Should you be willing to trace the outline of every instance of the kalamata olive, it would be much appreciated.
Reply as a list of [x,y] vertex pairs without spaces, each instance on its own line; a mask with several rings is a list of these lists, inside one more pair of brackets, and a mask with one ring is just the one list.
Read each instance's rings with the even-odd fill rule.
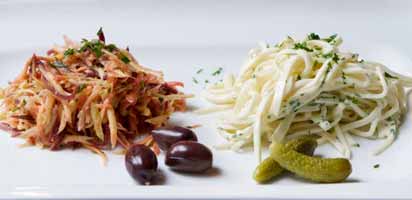
[[199,173],[204,172],[212,167],[213,156],[211,151],[204,145],[197,142],[191,141],[181,141],[171,146],[167,152],[166,157],[165,164],[169,166],[173,170],[182,172]]
[[125,157],[125,164],[128,172],[131,177],[135,180],[141,184],[147,185],[151,184],[155,177],[156,176],[158,164],[156,155],[150,148],[146,146],[141,144],[137,144],[130,147],[127,151]]
[[172,145],[180,141],[184,141],[188,140],[193,141],[197,141],[197,137],[193,131],[187,128],[177,126],[173,126],[171,127],[165,127],[157,129],[152,131],[152,134],[154,139],[158,145],[163,151],[167,151]]

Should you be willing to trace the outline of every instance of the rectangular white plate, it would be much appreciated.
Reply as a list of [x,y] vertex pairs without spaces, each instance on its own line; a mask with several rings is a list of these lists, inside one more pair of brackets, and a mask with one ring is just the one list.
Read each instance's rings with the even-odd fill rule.
[[[406,1],[252,1],[63,1],[0,1],[0,84],[4,86],[18,74],[27,58],[34,53],[43,54],[53,43],[62,43],[61,35],[65,34],[76,40],[93,37],[98,27],[103,26],[108,41],[130,47],[133,54],[143,65],[165,71],[166,79],[186,82],[185,92],[198,94],[204,85],[204,80],[217,81],[220,77],[212,79],[210,75],[199,77],[201,84],[194,84],[191,79],[199,68],[205,68],[204,74],[209,74],[219,67],[223,67],[225,72],[237,72],[249,49],[261,41],[273,44],[287,35],[301,37],[313,31],[323,35],[338,33],[344,38],[344,47],[360,53],[361,57],[381,62],[401,73],[412,75],[412,48],[410,37],[412,33],[412,1]],[[214,169],[209,175],[197,176],[177,174],[169,171],[163,163],[163,156],[159,156],[160,168],[166,178],[163,186],[142,187],[135,184],[125,170],[123,157],[109,153],[109,161],[106,167],[102,166],[98,157],[85,150],[52,152],[35,148],[17,148],[23,141],[0,131],[0,198],[121,198],[160,199],[165,198],[180,199],[185,198],[208,199],[212,198],[229,199],[257,198],[268,199],[360,199],[405,199],[412,198],[412,175],[410,153],[412,149],[411,119],[409,112],[397,140],[391,148],[378,157],[371,155],[371,151],[381,143],[362,140],[360,148],[354,151],[353,172],[346,184],[314,184],[300,181],[288,175],[269,185],[258,185],[250,178],[256,162],[251,153],[237,153],[214,150]],[[196,130],[201,141],[211,147],[224,142],[217,134],[214,127],[214,116],[195,116],[189,112],[175,115],[172,121],[182,125],[203,124]],[[200,98],[188,100],[191,109],[206,105]],[[335,152],[327,145],[320,148],[319,154],[336,156]],[[380,164],[380,168],[374,169],[374,164]]]

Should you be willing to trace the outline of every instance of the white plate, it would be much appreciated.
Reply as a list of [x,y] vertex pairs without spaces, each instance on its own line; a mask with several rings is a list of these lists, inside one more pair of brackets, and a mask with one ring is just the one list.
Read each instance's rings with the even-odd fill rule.
[[[32,53],[43,54],[53,43],[62,43],[61,35],[66,34],[78,40],[84,37],[93,37],[99,26],[103,26],[108,40],[123,46],[129,45],[133,54],[144,65],[165,71],[166,79],[184,81],[186,85],[185,91],[197,94],[204,84],[193,84],[192,77],[201,66],[208,73],[222,66],[225,72],[238,70],[248,50],[259,41],[276,42],[288,34],[301,37],[310,32],[317,32],[321,34],[341,33],[346,48],[360,53],[362,57],[382,62],[399,72],[412,75],[411,62],[412,8],[411,1],[269,1],[92,1],[43,1],[0,1],[0,84],[4,85],[15,77]],[[35,148],[17,148],[23,141],[0,132],[0,198],[159,198],[199,198],[204,199],[217,198],[238,199],[242,198],[283,199],[330,199],[363,198],[369,199],[386,198],[391,199],[412,198],[412,175],[410,153],[412,149],[411,119],[409,112],[398,138],[391,148],[377,158],[369,153],[381,143],[362,140],[361,148],[354,150],[353,173],[346,184],[313,184],[300,181],[288,175],[270,185],[257,185],[250,177],[256,163],[251,153],[240,154],[231,152],[214,150],[214,172],[204,176],[193,176],[171,173],[163,163],[163,156],[159,157],[160,167],[166,178],[163,186],[144,187],[135,185],[125,170],[122,156],[110,154],[108,165],[103,168],[98,157],[85,150],[52,152]],[[200,140],[211,147],[223,142],[214,129],[214,116],[201,117],[188,113],[174,115],[173,121],[182,125],[203,124],[197,131]],[[321,147],[319,154],[337,156],[328,145]],[[205,104],[200,99],[189,100],[189,105],[194,108]],[[374,169],[374,164],[380,164],[380,168]]]

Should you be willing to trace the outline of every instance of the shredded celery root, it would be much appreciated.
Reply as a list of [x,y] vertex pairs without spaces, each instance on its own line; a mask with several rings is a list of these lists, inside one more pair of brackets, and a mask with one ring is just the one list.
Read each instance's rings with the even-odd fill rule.
[[47,52],[47,56],[40,56],[34,55],[27,61],[21,74],[5,88],[0,89],[0,128],[9,132],[15,137],[25,138],[28,142],[23,146],[34,145],[53,150],[57,150],[66,147],[83,147],[89,149],[105,158],[104,149],[113,149],[120,146],[126,149],[130,144],[138,142],[150,146],[157,151],[158,147],[153,143],[150,134],[148,138],[143,137],[149,131],[165,124],[172,113],[176,111],[181,111],[185,109],[185,98],[190,97],[178,91],[176,87],[183,87],[182,82],[165,82],[161,72],[142,67],[126,49],[121,49],[112,44],[106,44],[103,32],[98,32],[99,39],[84,40],[79,44],[65,37],[65,46],[55,46]]

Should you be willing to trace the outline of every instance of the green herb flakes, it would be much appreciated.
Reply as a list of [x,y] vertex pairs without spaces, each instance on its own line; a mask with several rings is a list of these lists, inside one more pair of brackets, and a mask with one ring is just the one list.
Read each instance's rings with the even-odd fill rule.
[[329,43],[333,41],[337,36],[337,34],[334,34],[330,36],[329,37],[324,39],[325,41]]
[[130,63],[130,59],[128,57],[122,53],[119,54],[119,59],[121,60],[126,64]]
[[313,50],[307,47],[307,46],[306,42],[301,42],[303,43],[297,43],[294,45],[294,49],[301,49],[305,50],[309,52],[313,52]]
[[385,71],[384,76],[387,78],[398,79],[398,77],[393,76],[386,72]]
[[74,54],[75,52],[76,51],[72,48],[68,48],[66,51],[65,49],[64,56],[69,56]]
[[339,57],[336,53],[335,53],[332,52],[327,54],[321,55],[325,58],[333,58],[331,59],[335,62],[338,62],[340,58]]
[[223,69],[222,67],[219,67],[217,70],[212,73],[212,76],[216,76],[222,73]]
[[82,42],[83,46],[78,50],[81,52],[83,52],[87,50],[88,49],[90,49],[96,56],[98,58],[103,55],[102,48],[103,50],[104,44],[100,42],[102,41],[97,40],[93,40],[89,41],[85,39],[83,39]]
[[76,93],[80,93],[82,90],[86,88],[86,84],[80,84],[77,88]]
[[318,34],[314,33],[310,33],[308,36],[308,40],[319,40],[320,38]]
[[105,48],[106,49],[111,52],[114,52],[112,51],[117,50],[117,47],[113,44],[108,44],[110,45],[106,45]]
[[198,84],[198,80],[194,77],[192,77],[193,82],[196,84]]

